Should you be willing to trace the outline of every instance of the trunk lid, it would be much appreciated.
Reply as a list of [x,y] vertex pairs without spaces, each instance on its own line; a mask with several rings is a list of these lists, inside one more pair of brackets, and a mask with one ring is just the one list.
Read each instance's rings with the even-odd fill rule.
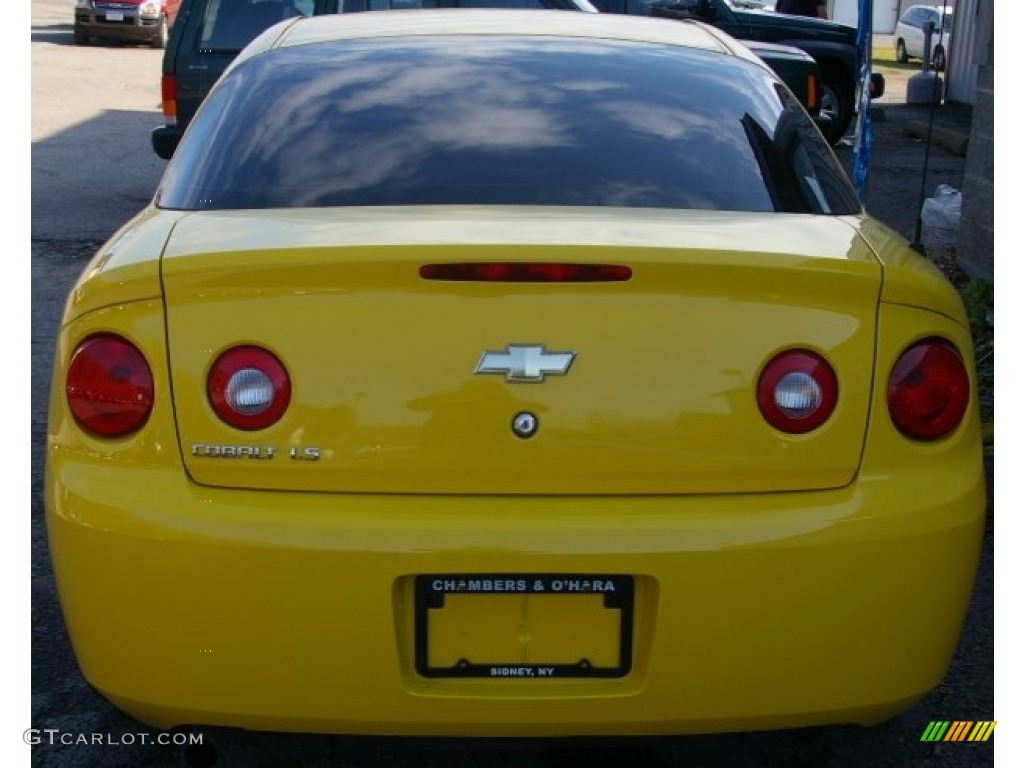
[[[162,267],[175,410],[185,465],[196,482],[215,486],[306,491],[408,493],[594,494],[759,492],[839,487],[851,481],[859,464],[868,411],[881,267],[848,220],[826,217],[675,211],[434,208],[199,213],[179,222],[166,247]],[[239,344],[259,344],[277,355],[290,373],[292,402],[278,424],[253,433],[230,428],[217,419],[206,397],[206,375],[218,353]],[[754,393],[760,370],[774,354],[789,347],[808,347],[829,359],[839,379],[839,401],[831,420],[811,434],[792,436],[775,431],[760,417]],[[630,281],[594,283],[486,283],[423,280],[418,273],[424,263],[481,262],[619,263],[633,269]],[[502,373],[474,373],[485,352],[506,353],[517,345],[576,354],[567,373],[532,382],[509,381]],[[540,428],[527,439],[515,436],[511,422],[523,411],[536,417]]]

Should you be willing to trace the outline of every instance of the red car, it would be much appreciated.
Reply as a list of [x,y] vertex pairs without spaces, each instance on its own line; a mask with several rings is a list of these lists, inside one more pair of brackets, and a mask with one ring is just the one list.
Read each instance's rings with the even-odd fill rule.
[[168,41],[170,29],[176,17],[181,0],[76,0],[74,28],[74,42],[79,45],[87,45],[92,37],[148,44],[156,48],[164,48]]

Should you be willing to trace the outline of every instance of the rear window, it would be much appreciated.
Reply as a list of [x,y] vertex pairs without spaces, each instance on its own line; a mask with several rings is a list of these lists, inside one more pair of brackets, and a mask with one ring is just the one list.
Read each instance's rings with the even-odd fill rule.
[[598,40],[527,39],[480,36],[445,39],[392,38],[297,46],[254,57],[229,73],[209,95],[169,165],[156,200],[160,207],[185,210],[447,204],[605,206],[837,213],[860,212],[860,204],[836,160],[803,109],[763,67],[722,54],[660,45]]
[[314,0],[209,0],[197,42],[197,48],[202,52],[222,51],[229,52],[238,52],[263,31],[274,24],[289,18],[313,15]]

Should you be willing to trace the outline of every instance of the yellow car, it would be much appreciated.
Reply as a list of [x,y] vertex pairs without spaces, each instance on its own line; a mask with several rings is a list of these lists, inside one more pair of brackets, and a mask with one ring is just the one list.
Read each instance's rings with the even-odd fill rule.
[[544,11],[416,11],[307,18],[271,27],[238,57],[191,123],[150,205],[103,245],[70,294],[56,348],[48,438],[46,519],[60,600],[78,662],[87,680],[112,702],[144,723],[366,734],[516,736],[670,734],[882,721],[904,710],[941,681],[959,636],[979,556],[986,501],[971,341],[961,301],[944,277],[865,211],[814,123],[766,65],[729,37],[701,24]]

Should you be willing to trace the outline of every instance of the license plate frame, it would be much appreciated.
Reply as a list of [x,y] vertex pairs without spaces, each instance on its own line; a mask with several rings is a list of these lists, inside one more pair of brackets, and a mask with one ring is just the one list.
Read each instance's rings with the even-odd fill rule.
[[[623,678],[632,670],[635,579],[630,575],[598,574],[492,574],[424,574],[415,576],[414,656],[417,673],[426,678],[485,678],[490,680],[539,679]],[[600,665],[582,659],[575,663],[528,663],[462,658],[453,666],[430,666],[429,634],[431,611],[443,610],[446,595],[479,595],[601,595],[604,609],[619,611],[618,644],[618,658],[616,663]]]

